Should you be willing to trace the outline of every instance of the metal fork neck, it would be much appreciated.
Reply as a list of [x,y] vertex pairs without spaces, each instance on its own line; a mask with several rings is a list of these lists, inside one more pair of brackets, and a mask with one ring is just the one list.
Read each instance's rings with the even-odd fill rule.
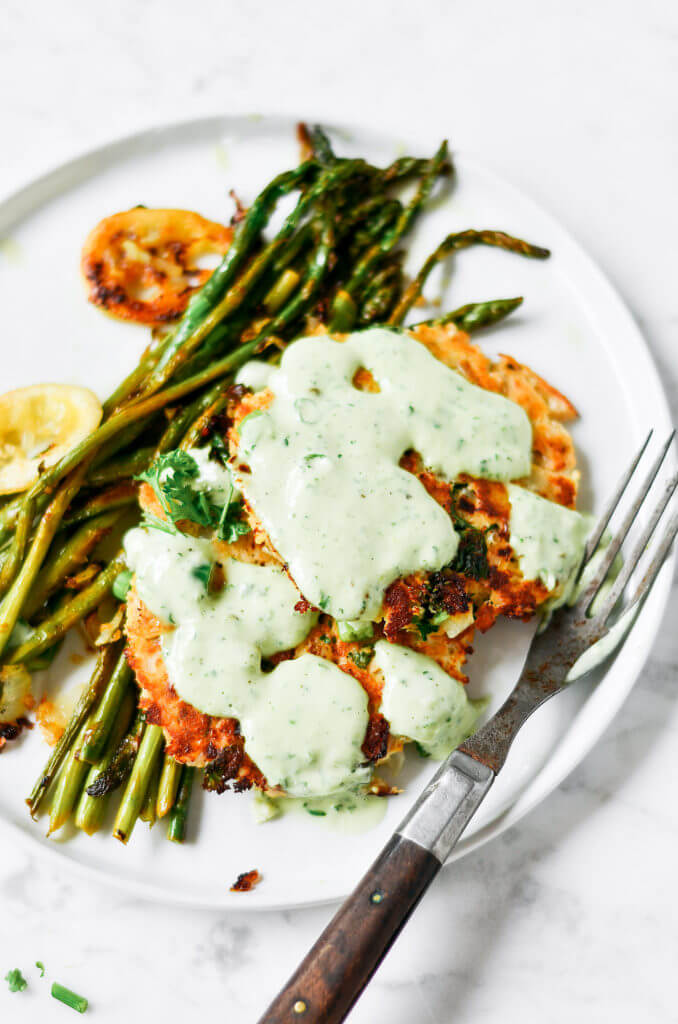
[[490,768],[457,749],[448,757],[407,815],[397,830],[397,834],[413,841],[432,853],[443,864],[448,857],[466,826],[493,783],[495,774]]

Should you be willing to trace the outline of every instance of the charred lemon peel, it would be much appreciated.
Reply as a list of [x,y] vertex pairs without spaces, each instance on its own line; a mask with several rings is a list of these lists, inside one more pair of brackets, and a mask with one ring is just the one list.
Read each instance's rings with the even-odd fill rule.
[[234,230],[209,220],[192,211],[176,209],[149,209],[140,206],[103,219],[88,236],[82,252],[81,267],[88,289],[88,300],[116,318],[152,326],[160,326],[178,319],[185,310],[191,297],[207,280],[213,272],[200,264],[208,256],[223,256],[231,244]]
[[24,491],[36,481],[41,470],[54,466],[59,460],[98,427],[102,417],[102,407],[96,395],[88,389],[65,384],[41,384],[14,390],[0,395],[0,494],[10,494]]

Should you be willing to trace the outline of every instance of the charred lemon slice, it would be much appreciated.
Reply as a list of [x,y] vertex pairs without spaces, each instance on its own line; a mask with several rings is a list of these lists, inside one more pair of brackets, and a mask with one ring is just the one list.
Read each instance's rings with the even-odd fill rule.
[[0,396],[0,495],[23,491],[37,479],[40,467],[51,467],[67,452],[96,428],[101,420],[102,408],[96,396],[87,389],[70,385],[44,384],[14,390]]
[[92,231],[83,248],[81,268],[88,285],[90,302],[101,307],[116,318],[156,326],[172,321],[183,313],[192,293],[204,284],[212,270],[198,264],[205,257],[224,254],[230,245],[233,229],[208,220],[194,212],[174,209],[150,209],[139,207],[104,219]]

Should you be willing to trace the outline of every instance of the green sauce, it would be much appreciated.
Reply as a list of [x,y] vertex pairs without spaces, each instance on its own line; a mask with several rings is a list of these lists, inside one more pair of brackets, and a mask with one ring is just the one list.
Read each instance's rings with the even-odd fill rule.
[[349,791],[327,797],[305,798],[295,798],[283,797],[273,799],[259,794],[255,796],[254,805],[255,819],[261,823],[285,815],[291,815],[304,818],[325,829],[347,835],[355,835],[363,833],[379,824],[385,816],[388,800],[384,797],[376,796],[355,791]]
[[478,717],[487,704],[486,700],[474,701],[469,699],[464,686],[449,675],[431,658],[400,645],[379,641],[375,647],[375,664],[382,671],[384,682],[381,710],[390,723],[393,733],[416,741],[427,754],[437,760],[442,760],[475,730]]
[[[254,508],[305,597],[338,619],[375,619],[387,586],[397,577],[416,571],[435,571],[452,561],[459,541],[449,517],[414,476],[397,465],[408,448],[419,452],[428,468],[453,481],[461,472],[497,480],[515,479],[530,473],[532,432],[529,420],[520,405],[471,384],[405,333],[379,328],[352,334],[343,344],[328,337],[302,338],[286,349],[278,369],[250,363],[242,370],[238,380],[256,387],[268,386],[276,396],[267,411],[243,420],[238,462],[247,464],[250,472],[235,472],[240,488]],[[352,385],[355,374],[362,366],[370,371],[380,387],[379,394],[362,391]]]
[[214,563],[214,551],[209,541],[139,527],[127,533],[124,546],[129,567],[135,571],[138,594],[153,613],[176,628],[163,634],[161,642],[169,677],[180,696],[202,712],[239,719],[247,750],[273,786],[281,786],[293,796],[314,796],[343,791],[369,781],[370,773],[361,750],[368,721],[367,695],[358,682],[331,663],[307,653],[292,661],[284,661],[270,672],[262,671],[262,659],[300,644],[317,620],[317,613],[294,610],[300,595],[285,573],[277,567],[252,565],[227,558],[223,564],[226,580],[224,589],[216,597],[207,594],[201,569]]
[[[406,333],[378,328],[351,335],[343,344],[328,337],[303,338],[286,348],[278,368],[259,362],[247,364],[238,379],[256,388],[269,387],[275,395],[269,409],[249,415],[240,425],[240,447],[232,474],[287,564],[297,587],[281,568],[224,560],[225,589],[210,596],[205,585],[216,556],[211,541],[140,527],[126,534],[125,549],[141,600],[165,623],[174,627],[160,639],[169,676],[180,696],[205,714],[238,718],[248,752],[272,786],[280,786],[295,800],[279,801],[286,810],[297,808],[318,819],[335,818],[351,804],[351,813],[365,810],[357,791],[372,776],[361,749],[368,721],[367,695],[357,681],[329,661],[307,654],[264,672],[262,660],[298,646],[318,620],[317,613],[295,611],[299,595],[340,621],[346,639],[369,639],[387,586],[396,578],[414,572],[439,570],[453,559],[459,541],[449,516],[413,475],[400,468],[399,461],[408,449],[419,451],[426,466],[451,482],[461,473],[507,482],[511,510],[510,540],[526,579],[541,579],[560,601],[567,598],[589,528],[589,519],[508,482],[530,474],[532,433],[527,415],[518,404],[473,385],[441,363]],[[425,753],[441,760],[473,732],[485,701],[469,701],[464,687],[428,657],[382,640],[375,644],[374,663],[384,676],[382,711],[394,734],[416,741]],[[194,483],[218,505],[229,503],[232,475],[202,450],[190,451],[201,473]],[[361,366],[370,371],[381,389],[376,393],[356,389],[352,381]],[[471,615],[451,618],[445,629],[451,637],[470,624]]]
[[507,489],[511,506],[510,523],[510,544],[519,558],[522,575],[527,579],[542,581],[549,590],[565,586],[579,567],[587,537],[591,528],[591,518],[545,499],[522,487],[508,483]]

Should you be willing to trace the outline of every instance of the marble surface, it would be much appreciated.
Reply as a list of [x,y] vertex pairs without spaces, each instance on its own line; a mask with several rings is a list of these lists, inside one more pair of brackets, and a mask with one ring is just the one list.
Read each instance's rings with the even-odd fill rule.
[[[177,0],[121,0],[105,7],[82,0],[4,0],[0,14],[0,194],[60,159],[127,130],[177,118],[229,110],[299,113],[377,124],[404,134],[409,121],[423,121],[527,189],[561,219],[607,271],[641,324],[661,369],[675,414],[678,410],[678,315],[676,273],[678,134],[674,106],[678,85],[678,8],[664,0],[551,3],[535,0],[465,4],[431,0],[322,3],[205,0],[193,5]],[[678,808],[673,780],[678,723],[677,599],[675,589],[662,637],[633,694],[597,749],[544,804],[517,827],[441,875],[350,1019],[356,1023],[533,1021],[675,1022],[675,866],[678,841]],[[0,1019],[19,1023],[60,1019],[69,1011],[50,1000],[33,964],[39,958],[54,978],[91,997],[93,1018],[103,1024],[153,1015],[170,1023],[203,1014],[242,1024],[253,1022],[333,912],[328,908],[253,916],[162,908],[80,881],[0,835],[0,973],[20,965],[30,982],[28,991],[13,996],[0,984]]]

